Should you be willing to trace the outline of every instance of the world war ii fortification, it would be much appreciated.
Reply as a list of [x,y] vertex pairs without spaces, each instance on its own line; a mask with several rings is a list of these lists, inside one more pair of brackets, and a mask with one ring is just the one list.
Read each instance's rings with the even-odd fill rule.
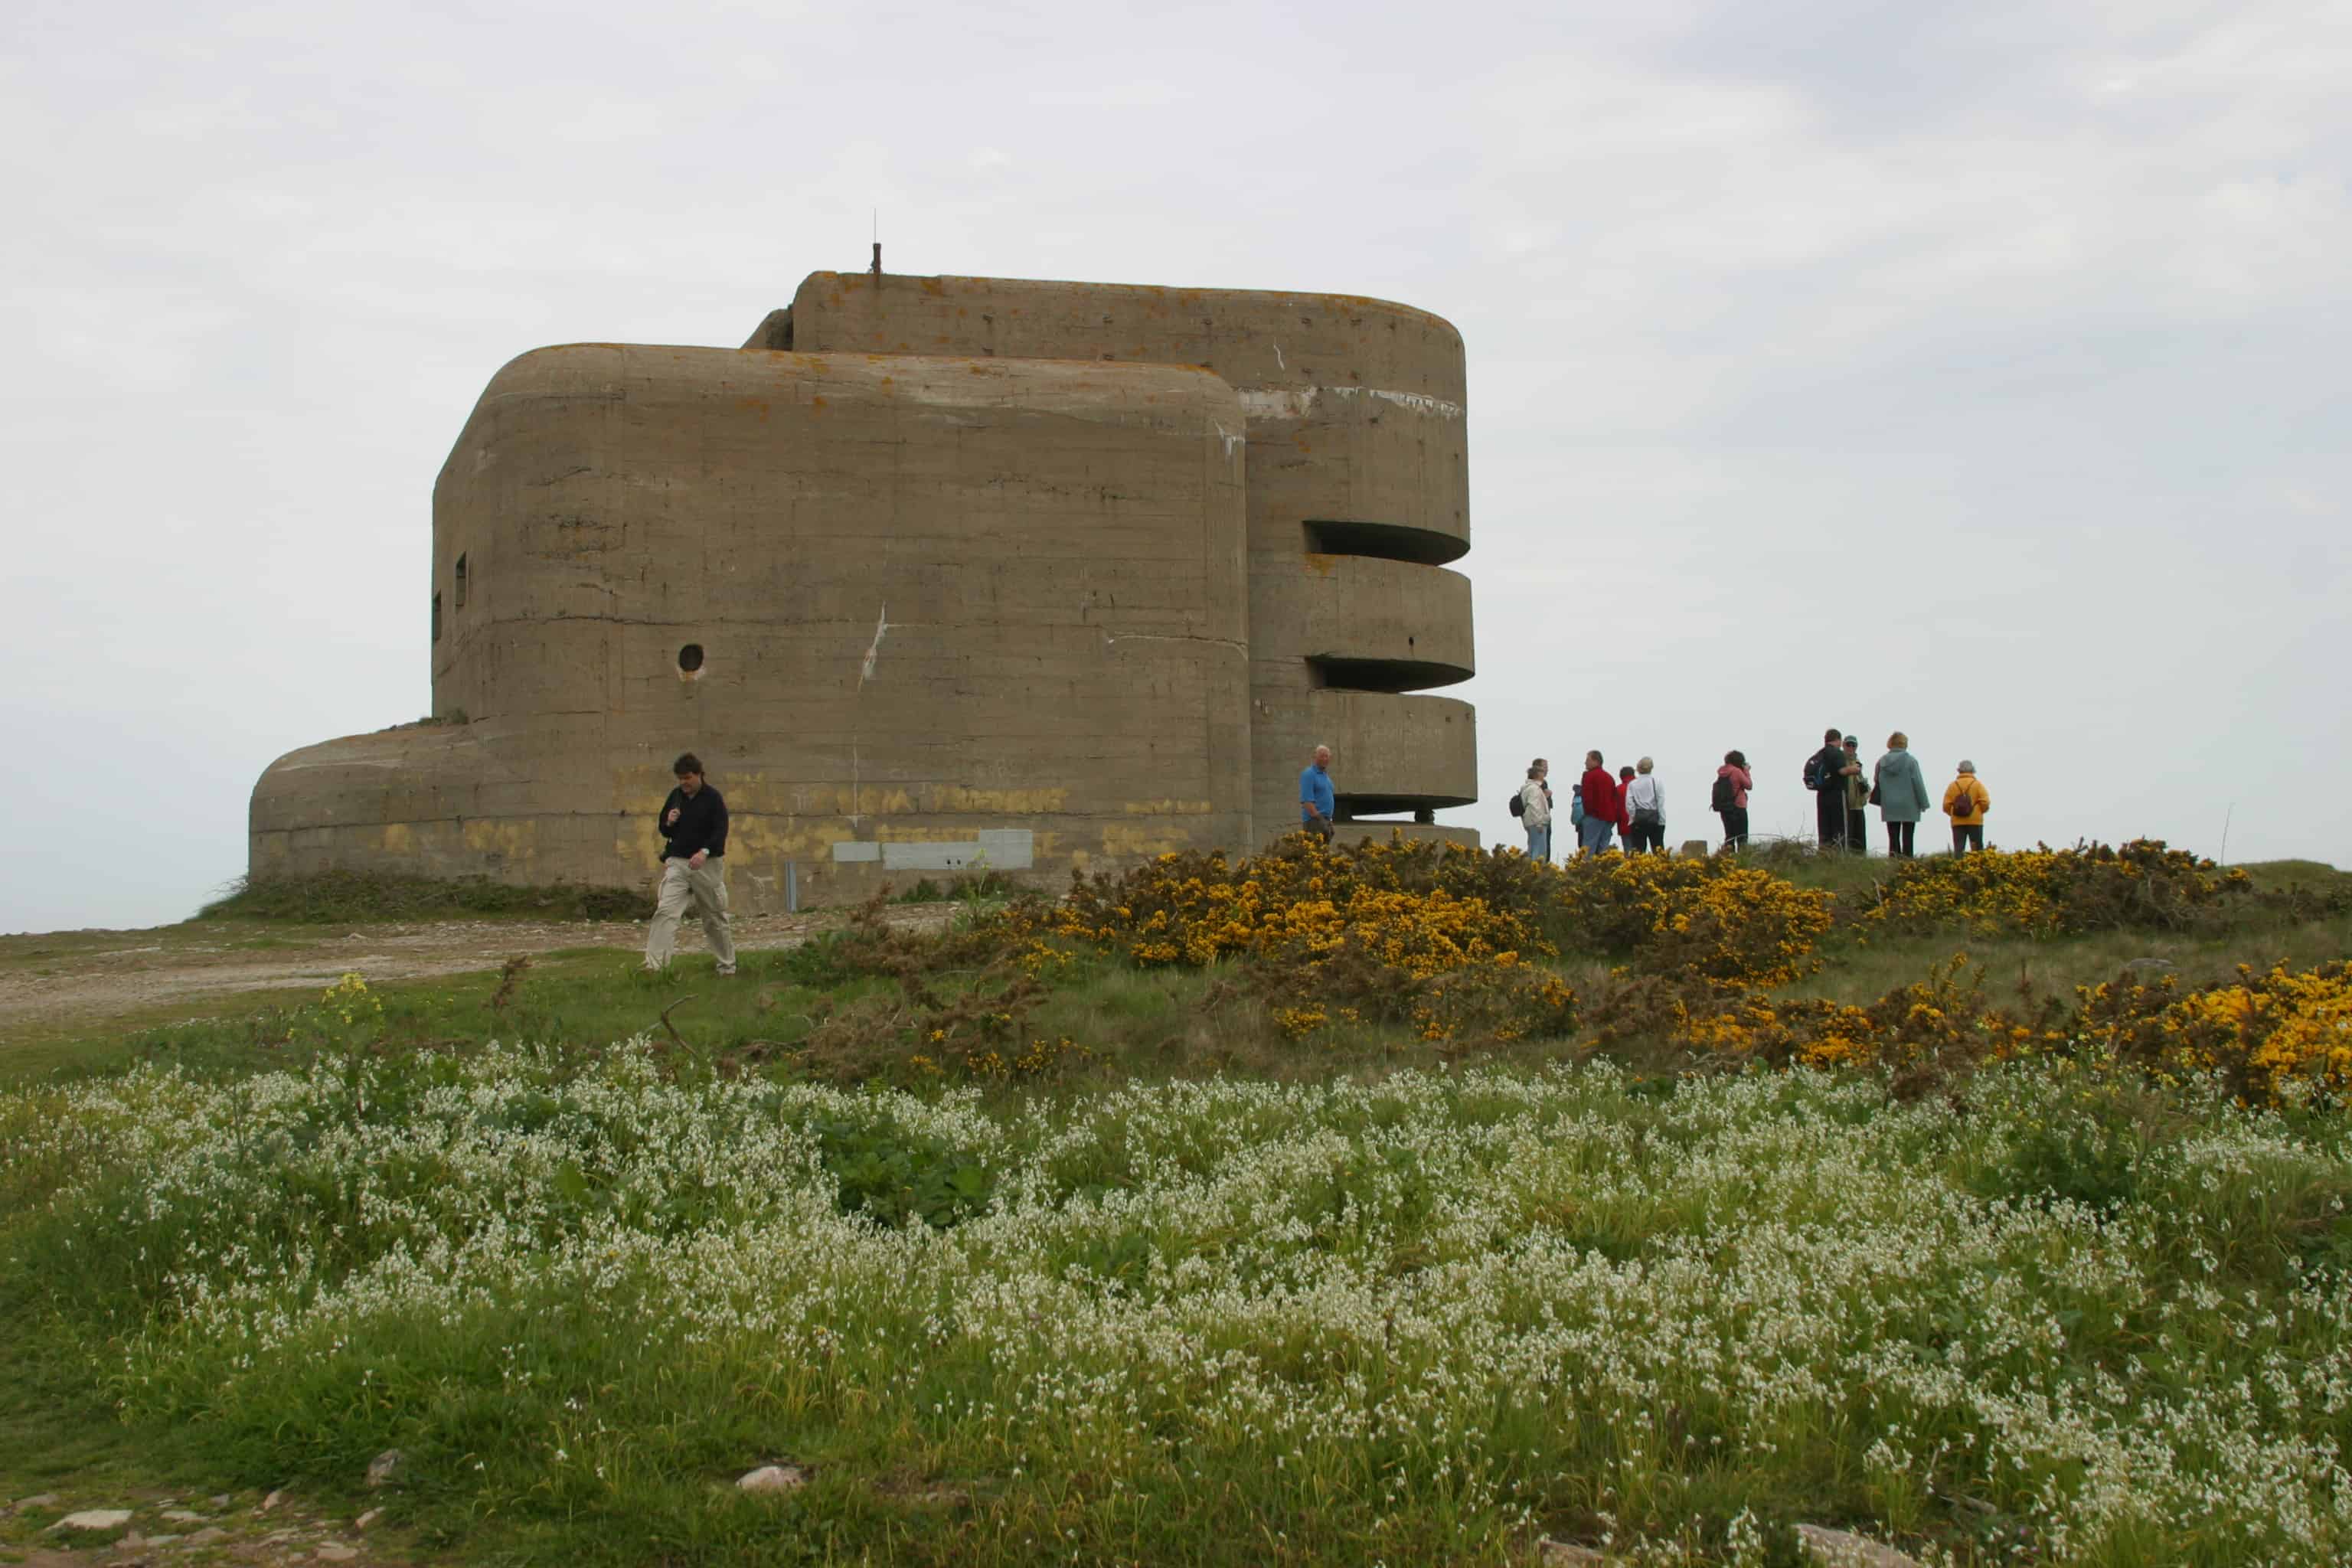
[[1347,296],[817,272],[739,349],[578,343],[527,353],[492,378],[435,485],[430,586],[433,722],[326,742],[280,757],[253,792],[249,861],[255,876],[352,868],[620,886],[643,883],[659,853],[652,819],[678,752],[698,752],[730,805],[730,887],[739,909],[780,908],[789,862],[805,896],[835,902],[890,880],[986,868],[1045,881],[1177,848],[1246,849],[1297,825],[1297,775],[1318,742],[1333,746],[1342,831],[1468,837],[1429,820],[1476,794],[1473,709],[1422,691],[1469,679],[1474,668],[1470,584],[1444,565],[1468,550],[1464,346],[1447,321],[1405,306]]

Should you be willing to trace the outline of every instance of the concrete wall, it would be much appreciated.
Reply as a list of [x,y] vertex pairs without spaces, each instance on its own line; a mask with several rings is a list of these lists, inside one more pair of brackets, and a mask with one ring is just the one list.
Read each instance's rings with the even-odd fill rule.
[[252,859],[257,872],[352,864],[621,885],[652,876],[658,842],[650,824],[677,752],[698,752],[733,813],[730,886],[743,907],[774,906],[787,859],[820,900],[988,858],[1058,882],[1072,866],[1252,840],[1242,407],[1236,392],[1210,371],[1177,366],[579,344],[523,355],[484,392],[435,487],[432,573],[441,608],[432,655],[435,713],[466,722],[331,741],[275,763],[253,796]]
[[[1475,714],[1462,702],[1396,695],[1466,679],[1474,672],[1469,584],[1439,566],[1468,550],[1465,359],[1459,333],[1440,317],[1386,301],[1340,295],[817,272],[803,280],[789,310],[770,314],[746,349],[967,355],[1000,362],[1024,357],[1205,366],[1238,390],[1247,443],[1250,684],[1255,824],[1261,837],[1296,823],[1297,775],[1318,741],[1333,744],[1340,811],[1426,811],[1475,799]],[[1335,701],[1332,690],[1381,692],[1379,702]]]

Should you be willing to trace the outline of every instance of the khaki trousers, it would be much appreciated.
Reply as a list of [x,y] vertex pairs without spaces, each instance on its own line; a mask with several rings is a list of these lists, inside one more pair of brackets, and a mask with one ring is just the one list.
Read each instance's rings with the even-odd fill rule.
[[719,973],[730,973],[737,963],[729,917],[723,858],[707,860],[700,869],[692,868],[685,859],[666,859],[658,889],[656,912],[652,921],[645,957],[646,966],[657,969],[666,966],[672,957],[680,920],[690,902],[698,917],[707,944],[715,956]]

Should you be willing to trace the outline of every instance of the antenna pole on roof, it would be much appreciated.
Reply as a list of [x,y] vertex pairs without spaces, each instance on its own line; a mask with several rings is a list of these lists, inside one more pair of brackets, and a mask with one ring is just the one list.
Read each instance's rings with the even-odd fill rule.
[[877,289],[882,277],[881,248],[878,238],[878,208],[873,209],[872,258],[870,272]]

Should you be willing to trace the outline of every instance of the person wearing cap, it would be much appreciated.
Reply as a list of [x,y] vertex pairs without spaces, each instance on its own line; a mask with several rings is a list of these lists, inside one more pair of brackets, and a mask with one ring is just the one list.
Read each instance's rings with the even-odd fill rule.
[[1951,818],[1954,854],[1984,849],[1984,816],[1990,806],[1990,791],[1977,778],[1973,763],[1965,759],[1958,764],[1958,775],[1945,793],[1942,809]]
[[1843,747],[1843,730],[1833,726],[1825,731],[1823,747],[1807,760],[1804,772],[1805,786],[1816,794],[1818,847],[1826,853],[1846,847],[1845,770],[1849,762]]
[[1868,854],[1866,807],[1869,803],[1870,785],[1858,754],[1858,737],[1850,733],[1843,738],[1844,763],[1842,767],[1844,794],[1844,840],[1849,849],[1855,854]]

